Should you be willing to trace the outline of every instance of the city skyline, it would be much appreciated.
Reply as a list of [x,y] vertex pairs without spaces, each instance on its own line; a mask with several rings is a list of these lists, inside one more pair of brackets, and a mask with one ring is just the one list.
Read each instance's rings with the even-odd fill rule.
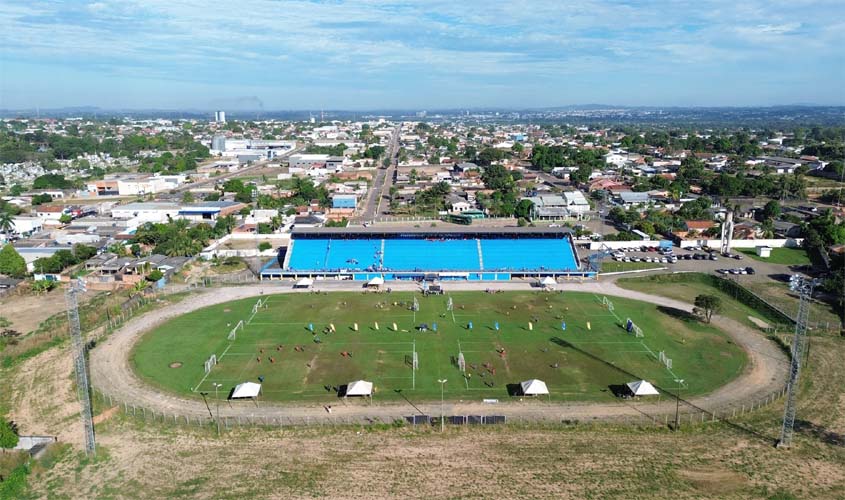
[[122,109],[364,109],[537,108],[596,103],[624,106],[764,106],[794,104],[843,105],[841,82],[845,73],[845,56],[839,48],[845,44],[844,7],[836,2],[745,2],[741,5],[716,0],[704,2],[512,2],[496,5],[436,2],[393,4],[385,2],[251,2],[209,7],[199,2],[91,2],[65,6],[47,2],[7,2],[0,16],[2,50],[0,57],[0,109],[93,106]]

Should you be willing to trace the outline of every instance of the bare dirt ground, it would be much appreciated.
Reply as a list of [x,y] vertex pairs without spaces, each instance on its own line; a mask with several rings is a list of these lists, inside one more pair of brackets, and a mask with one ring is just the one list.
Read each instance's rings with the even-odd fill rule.
[[145,423],[114,411],[97,426],[98,459],[81,459],[80,430],[69,349],[55,347],[17,366],[6,387],[15,387],[11,413],[23,432],[51,434],[75,445],[51,470],[30,475],[30,498],[544,498],[835,499],[845,497],[845,369],[840,361],[845,342],[837,338],[812,338],[794,445],[791,450],[776,450],[772,445],[778,434],[782,407],[777,404],[733,422],[742,428],[720,423],[694,426],[675,433],[662,428],[641,428],[608,424],[561,426],[448,427],[442,435],[432,428],[338,427],[245,428],[228,431],[218,438],[212,430]]
[[48,293],[41,295],[10,295],[0,299],[0,315],[11,321],[12,325],[10,328],[25,334],[35,330],[42,321],[53,314],[65,311],[65,301],[61,290],[56,289]]

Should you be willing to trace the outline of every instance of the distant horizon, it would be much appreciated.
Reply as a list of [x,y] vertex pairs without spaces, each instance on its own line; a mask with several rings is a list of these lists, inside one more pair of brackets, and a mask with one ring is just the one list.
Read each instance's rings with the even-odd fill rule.
[[0,108],[0,113],[25,112],[48,112],[52,111],[69,112],[75,111],[124,112],[204,113],[212,114],[216,111],[239,114],[244,113],[310,113],[314,114],[325,113],[366,113],[389,112],[427,113],[492,112],[530,112],[537,113],[561,110],[574,110],[593,111],[618,109],[641,110],[717,110],[750,109],[801,108],[845,108],[845,103],[836,104],[789,103],[765,105],[630,105],[618,104],[587,103],[577,104],[524,107],[503,106],[445,107],[418,108],[414,107],[354,108],[228,108],[170,107],[105,107],[93,105],[73,105],[53,107]]
[[316,0],[226,0],[212,5],[194,0],[91,0],[65,3],[42,0],[6,0],[0,16],[0,109],[50,109],[85,106],[107,109],[215,110],[527,109],[561,107],[553,102],[626,102],[628,107],[770,107],[788,103],[816,103],[820,106],[845,106],[842,84],[845,79],[845,4],[838,0],[795,2],[784,0],[702,0],[698,2],[606,0],[544,0],[507,2],[427,0],[320,1]]

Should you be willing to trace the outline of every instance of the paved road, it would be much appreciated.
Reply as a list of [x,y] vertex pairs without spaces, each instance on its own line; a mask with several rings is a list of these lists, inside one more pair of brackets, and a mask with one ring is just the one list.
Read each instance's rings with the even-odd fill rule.
[[385,154],[392,160],[388,168],[383,168],[380,164],[376,171],[376,175],[368,194],[365,206],[360,215],[354,219],[357,222],[371,221],[381,216],[381,205],[385,195],[389,193],[389,189],[393,181],[393,176],[397,167],[399,146],[398,142],[401,131],[401,124],[395,127]]
[[[175,317],[199,308],[232,300],[274,293],[304,293],[292,290],[289,282],[204,290],[183,301],[146,314],[130,322],[90,352],[93,387],[119,400],[147,408],[163,414],[206,418],[209,411],[202,401],[160,392],[140,380],[130,367],[129,352],[142,333]],[[691,403],[711,411],[723,411],[764,397],[781,389],[785,384],[788,366],[786,356],[772,343],[756,332],[728,318],[716,317],[713,322],[725,331],[748,353],[749,363],[745,372],[738,378],[708,395],[692,399]],[[505,402],[492,406],[477,402],[450,402],[450,414],[501,414],[513,418],[556,420],[569,419],[588,420],[592,419],[649,418],[661,422],[675,411],[674,402],[564,403],[532,400]],[[436,415],[440,412],[439,403],[408,404],[402,403],[379,403],[376,396],[376,403],[370,406],[358,401],[335,405],[333,414],[328,416],[322,404],[282,404],[262,402],[258,404],[239,402],[221,405],[220,415],[227,418],[310,419],[342,418],[361,421],[377,417],[385,421],[417,413]],[[620,289],[613,281],[561,284],[558,289],[625,297],[689,311],[692,305],[666,298]],[[360,291],[360,283],[327,282],[318,284],[325,291]],[[457,283],[447,285],[451,290],[478,290],[492,285],[483,283]],[[529,290],[531,286],[528,282],[497,283],[495,288],[513,290]],[[416,284],[398,283],[392,286],[396,290],[416,290]]]

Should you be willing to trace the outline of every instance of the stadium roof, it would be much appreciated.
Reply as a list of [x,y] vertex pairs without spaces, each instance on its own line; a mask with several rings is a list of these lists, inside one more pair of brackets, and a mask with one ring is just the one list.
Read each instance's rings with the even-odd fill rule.
[[344,228],[328,227],[295,227],[292,232],[293,235],[311,235],[328,237],[346,235],[367,235],[376,236],[410,234],[423,235],[454,234],[483,235],[517,235],[521,234],[534,235],[552,235],[559,236],[571,234],[570,228],[526,227],[466,227],[468,226],[427,228],[421,227],[380,227],[370,226],[368,227],[348,227]]

